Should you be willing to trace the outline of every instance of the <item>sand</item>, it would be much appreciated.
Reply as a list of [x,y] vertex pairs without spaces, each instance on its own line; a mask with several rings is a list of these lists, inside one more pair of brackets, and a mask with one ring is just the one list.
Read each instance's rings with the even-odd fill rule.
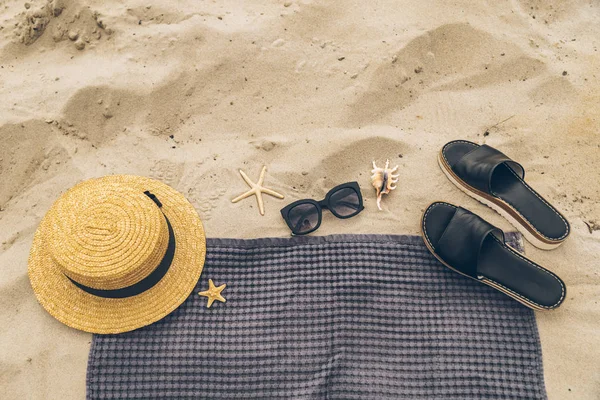
[[[27,2],[8,0],[0,11],[0,357],[0,385],[3,399],[83,399],[90,335],[64,327],[37,304],[27,278],[27,258],[34,231],[43,215],[60,194],[82,179],[114,173],[142,174],[162,180],[184,193],[200,213],[208,236],[248,238],[290,235],[278,212],[286,203],[304,197],[318,198],[338,183],[357,180],[362,186],[367,208],[359,217],[341,221],[327,215],[317,234],[352,233],[418,234],[420,215],[431,201],[443,200],[469,208],[503,229],[511,229],[507,221],[457,190],[437,168],[436,153],[445,142],[460,138],[493,145],[525,165],[527,181],[565,214],[574,230],[564,245],[552,252],[525,246],[528,256],[561,276],[568,286],[568,298],[558,311],[538,314],[549,400],[600,398],[600,178],[600,75],[600,7],[594,0],[481,2],[388,1],[377,2],[289,0],[265,1],[108,1],[38,0]],[[265,185],[286,195],[284,201],[265,196],[266,216],[260,217],[254,198],[231,204],[231,199],[248,189],[237,172],[240,167],[254,180],[264,164],[268,168]],[[381,164],[387,159],[400,166],[398,190],[384,198],[379,212],[369,180],[372,159]]]

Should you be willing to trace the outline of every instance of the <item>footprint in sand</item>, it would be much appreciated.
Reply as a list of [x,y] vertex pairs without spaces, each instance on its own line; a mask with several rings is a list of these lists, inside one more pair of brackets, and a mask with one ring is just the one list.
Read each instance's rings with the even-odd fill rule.
[[180,182],[183,172],[185,166],[181,163],[175,163],[168,160],[158,160],[150,169],[150,177],[161,181],[173,187],[174,187]]
[[226,192],[226,188],[220,187],[211,190],[207,188],[205,182],[196,182],[188,191],[188,199],[194,206],[203,220],[210,220],[212,217],[212,212],[217,206],[220,198],[224,196]]

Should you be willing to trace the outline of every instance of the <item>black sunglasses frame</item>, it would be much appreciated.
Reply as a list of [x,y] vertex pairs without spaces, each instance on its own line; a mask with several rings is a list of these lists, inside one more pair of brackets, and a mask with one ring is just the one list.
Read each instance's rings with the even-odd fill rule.
[[[340,219],[345,219],[353,217],[360,213],[364,209],[362,196],[358,182],[354,181],[341,184],[333,188],[328,192],[323,200],[319,201],[311,199],[302,199],[294,202],[281,209],[281,215],[292,232],[292,235],[305,235],[315,231],[320,227],[322,220],[322,210],[327,209],[336,217]],[[311,204],[316,207],[318,214],[318,221],[314,228],[304,232],[297,232],[289,218],[289,211],[300,204]],[[357,194],[359,203],[357,211],[349,215],[343,216],[339,214],[332,208],[330,203],[331,197],[334,194],[338,191],[346,188],[353,189]]]

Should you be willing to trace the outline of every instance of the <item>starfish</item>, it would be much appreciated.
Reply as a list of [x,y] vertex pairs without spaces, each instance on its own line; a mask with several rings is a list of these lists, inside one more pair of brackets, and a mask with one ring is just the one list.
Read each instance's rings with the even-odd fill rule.
[[266,170],[266,166],[263,166],[259,179],[257,183],[252,182],[244,172],[240,168],[239,172],[244,180],[251,188],[251,189],[237,197],[232,200],[232,203],[235,203],[239,201],[252,195],[256,195],[260,214],[265,215],[262,194],[263,193],[282,199],[285,196],[274,191],[263,186],[262,187]]
[[208,290],[198,293],[200,296],[204,296],[208,298],[207,308],[210,308],[215,300],[222,302],[226,302],[226,299],[220,293],[226,288],[226,284],[220,285],[222,286],[215,287],[213,280],[209,278],[209,286]]

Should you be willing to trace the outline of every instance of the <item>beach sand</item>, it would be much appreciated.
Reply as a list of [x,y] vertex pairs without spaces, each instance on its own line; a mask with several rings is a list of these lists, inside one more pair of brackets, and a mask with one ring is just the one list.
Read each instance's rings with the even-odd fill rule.
[[[35,0],[28,2],[8,0],[0,11],[0,382],[3,399],[84,399],[86,366],[91,335],[63,326],[42,309],[35,299],[27,277],[27,260],[33,234],[43,215],[62,192],[85,178],[124,173],[156,177],[182,192],[197,208],[209,237],[251,238],[290,235],[278,210],[296,198],[320,198],[334,185],[357,179],[364,191],[366,211],[351,220],[338,220],[327,214],[317,234],[351,233],[418,234],[421,214],[431,201],[442,200],[464,206],[505,230],[512,229],[506,220],[456,189],[437,167],[436,154],[448,140],[464,139],[495,146],[525,166],[527,181],[566,215],[572,226],[572,236],[555,251],[541,251],[526,243],[526,255],[561,276],[568,286],[568,298],[558,311],[537,313],[549,400],[597,400],[600,396],[600,120],[600,6],[597,1],[458,1],[452,2],[420,1],[314,1],[310,0],[128,1]],[[231,199],[248,189],[238,173],[240,168],[256,180],[263,165],[268,166],[265,185],[286,195],[284,201],[265,196],[266,215],[260,217],[254,197],[232,205]],[[370,181],[371,161],[386,162],[400,166],[398,189],[383,199],[383,211],[378,211]]]

